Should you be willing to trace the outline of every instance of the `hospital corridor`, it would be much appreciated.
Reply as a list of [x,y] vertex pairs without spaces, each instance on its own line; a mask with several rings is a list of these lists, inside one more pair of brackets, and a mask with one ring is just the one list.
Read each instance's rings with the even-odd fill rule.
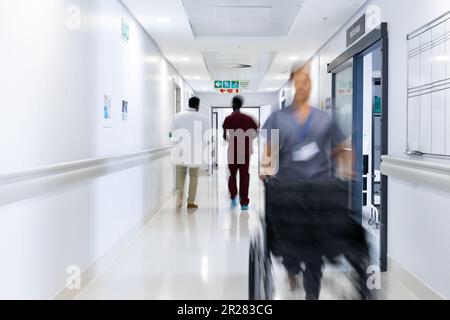
[[441,301],[450,299],[450,55],[450,0],[0,0],[0,300],[18,301],[85,302],[139,301],[177,319],[245,316],[268,317],[310,306],[313,312],[335,312],[325,304],[331,301],[368,301],[366,312],[374,301]]

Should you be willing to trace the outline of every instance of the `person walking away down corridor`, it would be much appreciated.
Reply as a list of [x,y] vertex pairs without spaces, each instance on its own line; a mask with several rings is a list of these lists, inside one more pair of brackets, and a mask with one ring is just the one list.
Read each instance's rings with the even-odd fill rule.
[[[188,171],[189,173],[189,188],[187,202],[187,209],[198,209],[198,205],[195,203],[197,192],[199,170],[203,163],[203,154],[205,139],[205,134],[208,130],[209,124],[207,118],[203,116],[199,113],[200,105],[200,99],[196,97],[192,97],[189,101],[189,107],[188,111],[177,114],[174,121],[172,139],[181,146],[181,151],[182,155],[176,153],[176,159],[174,160],[176,164],[177,188],[178,192],[177,199],[177,208],[179,209],[183,206],[184,198],[184,189]],[[177,148],[173,152],[180,152]]]
[[[289,181],[293,179],[300,181],[326,181],[331,178],[333,161],[343,164],[350,164],[351,172],[351,160],[349,161],[344,144],[346,139],[329,114],[321,110],[311,107],[310,98],[312,84],[308,68],[304,67],[293,74],[291,78],[295,86],[295,97],[292,105],[271,115],[263,127],[262,134],[267,140],[264,150],[263,169],[261,179],[265,180],[269,176],[273,176],[282,181]],[[300,264],[305,263],[303,279],[307,300],[318,300],[321,286],[322,270],[324,263],[319,253],[301,257],[291,250],[287,249],[283,252],[282,261],[288,273],[290,286],[293,291],[297,285],[296,277],[302,269]],[[271,138],[272,130],[277,130],[279,142],[272,146]],[[292,218],[299,213],[293,209]],[[348,176],[348,169],[341,171]],[[315,232],[312,230],[298,230],[308,232]]]
[[237,197],[238,193],[237,182],[237,175],[239,171],[240,184],[239,189],[240,203],[242,211],[247,211],[249,208],[249,188],[250,176],[249,171],[251,154],[253,154],[253,140],[256,138],[259,125],[251,116],[245,114],[240,111],[244,103],[244,99],[240,96],[235,96],[232,101],[233,113],[224,120],[223,127],[224,132],[223,139],[229,143],[228,152],[228,157],[229,171],[230,175],[228,185],[233,209],[238,206]]

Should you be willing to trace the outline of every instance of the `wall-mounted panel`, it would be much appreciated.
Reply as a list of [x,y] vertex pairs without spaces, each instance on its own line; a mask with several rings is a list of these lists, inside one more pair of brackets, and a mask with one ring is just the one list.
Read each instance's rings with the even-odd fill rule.
[[408,119],[407,152],[450,156],[450,130],[446,130],[450,125],[450,120],[447,114],[450,110],[450,102],[448,98],[450,89],[450,70],[448,66],[450,58],[450,12],[408,35]]

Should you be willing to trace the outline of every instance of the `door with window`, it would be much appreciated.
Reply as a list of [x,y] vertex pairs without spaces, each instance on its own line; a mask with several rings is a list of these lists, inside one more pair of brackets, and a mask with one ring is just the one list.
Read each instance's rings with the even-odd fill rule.
[[388,125],[387,121],[388,113],[388,49],[387,24],[382,24],[379,29],[373,31],[354,45],[329,64],[329,72],[332,73],[333,99],[332,112],[334,120],[347,138],[354,155],[353,168],[356,175],[351,183],[352,195],[351,204],[356,218],[367,231],[368,239],[371,244],[373,264],[379,264],[382,271],[387,271],[387,178],[380,173],[381,158],[388,153]]

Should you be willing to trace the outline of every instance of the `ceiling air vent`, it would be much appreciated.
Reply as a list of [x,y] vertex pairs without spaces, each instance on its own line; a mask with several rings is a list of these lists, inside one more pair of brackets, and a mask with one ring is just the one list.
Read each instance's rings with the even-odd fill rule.
[[252,65],[244,64],[223,64],[223,67],[229,69],[245,69],[252,68]]

